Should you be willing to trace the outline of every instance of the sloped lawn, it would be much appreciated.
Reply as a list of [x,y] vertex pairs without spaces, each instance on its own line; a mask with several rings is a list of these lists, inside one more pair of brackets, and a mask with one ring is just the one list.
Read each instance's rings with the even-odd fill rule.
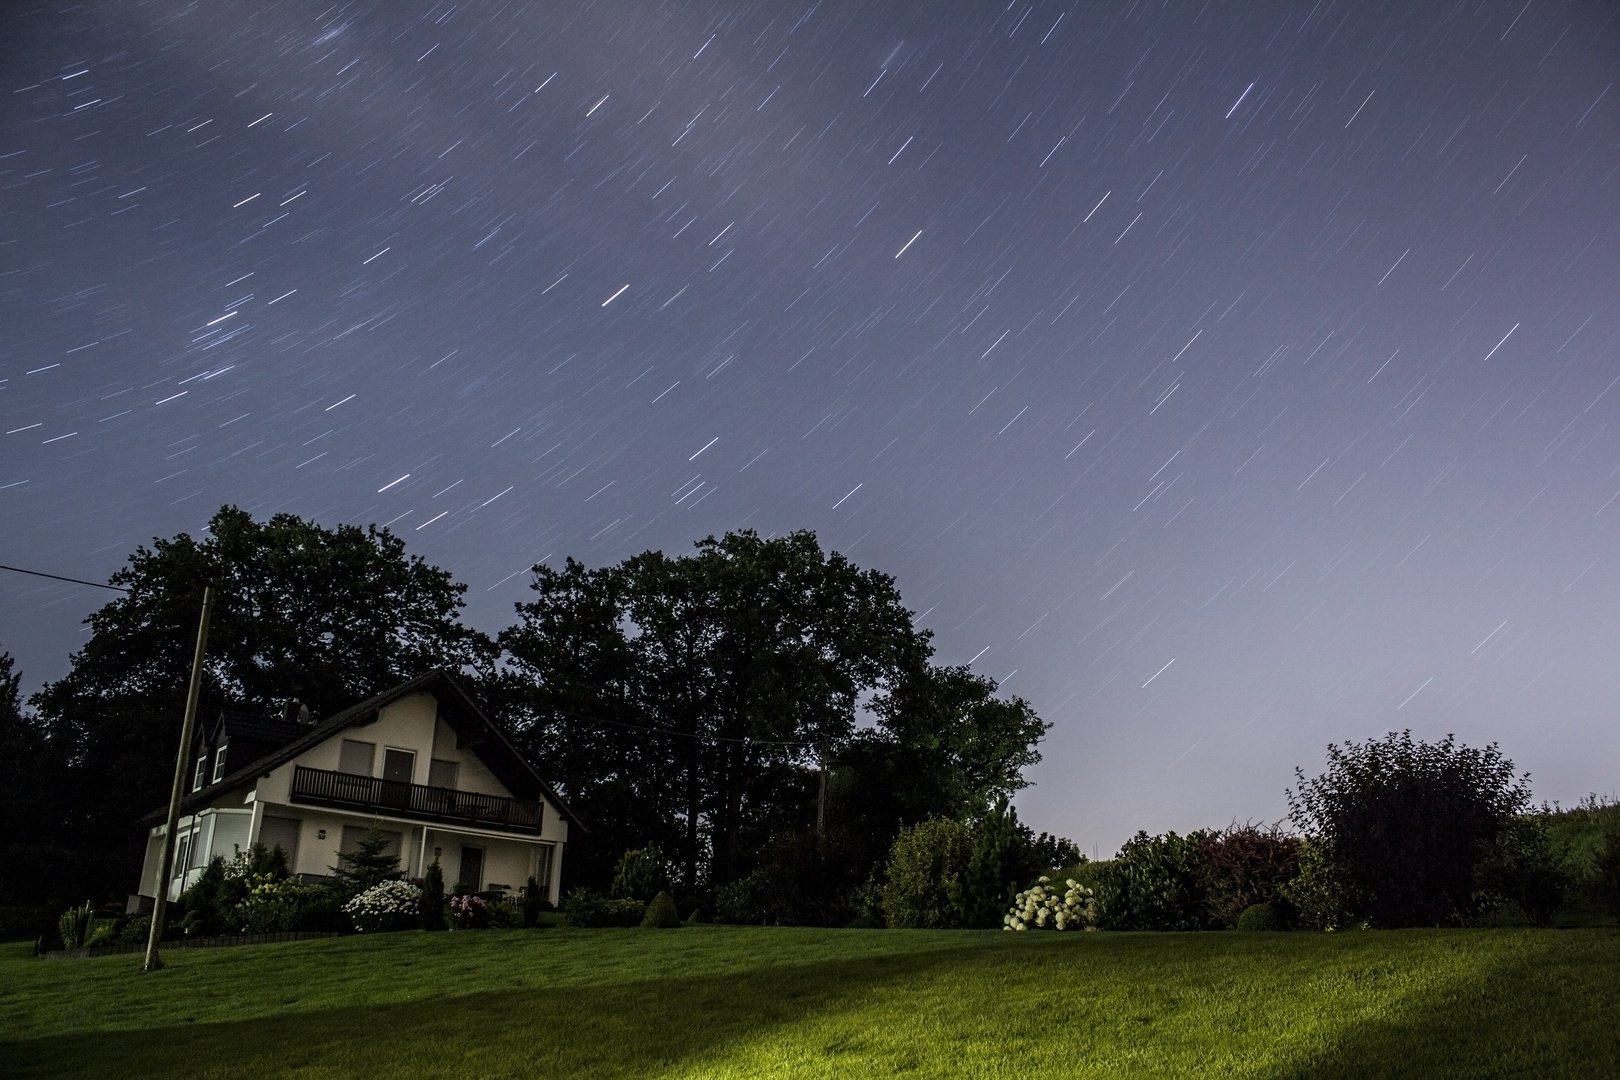
[[1620,1077],[1620,933],[1613,931],[1436,931],[1328,934],[1028,934],[693,927],[670,931],[547,931],[393,935],[168,953],[165,971],[142,976],[137,955],[43,964],[17,945],[0,946],[0,1077],[67,1077],[724,1077],[970,1076],[1351,1078],[1386,1077]]

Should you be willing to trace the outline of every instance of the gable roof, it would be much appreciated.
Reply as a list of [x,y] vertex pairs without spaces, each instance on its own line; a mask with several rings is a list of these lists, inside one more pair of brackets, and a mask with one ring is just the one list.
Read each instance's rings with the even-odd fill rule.
[[[471,748],[516,798],[527,801],[546,800],[571,824],[585,832],[589,831],[480,708],[457,680],[445,669],[434,669],[341,711],[308,728],[299,725],[304,733],[272,752],[181,798],[180,813],[186,813],[280,766],[347,729],[374,721],[383,708],[416,693],[429,693],[439,703],[439,715],[456,732],[458,748]],[[149,825],[165,820],[166,806],[141,817],[138,824]]]

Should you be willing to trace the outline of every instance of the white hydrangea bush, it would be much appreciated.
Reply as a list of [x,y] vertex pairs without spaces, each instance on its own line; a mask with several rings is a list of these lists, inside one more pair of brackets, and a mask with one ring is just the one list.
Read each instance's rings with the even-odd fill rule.
[[391,880],[374,885],[347,902],[343,908],[358,932],[365,933],[405,929],[418,924],[421,902],[421,889],[407,881]]
[[1093,891],[1072,879],[1067,879],[1062,887],[1052,883],[1050,878],[1043,875],[1033,887],[1018,894],[1011,909],[1004,917],[1004,930],[1023,931],[1035,929],[1050,930],[1095,930],[1096,903]]

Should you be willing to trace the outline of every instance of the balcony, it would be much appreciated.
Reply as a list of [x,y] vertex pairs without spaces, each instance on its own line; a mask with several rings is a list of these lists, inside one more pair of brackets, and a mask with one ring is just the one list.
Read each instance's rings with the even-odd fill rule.
[[296,766],[290,790],[290,801],[450,824],[538,835],[542,826],[542,804],[477,793],[389,780],[343,772]]

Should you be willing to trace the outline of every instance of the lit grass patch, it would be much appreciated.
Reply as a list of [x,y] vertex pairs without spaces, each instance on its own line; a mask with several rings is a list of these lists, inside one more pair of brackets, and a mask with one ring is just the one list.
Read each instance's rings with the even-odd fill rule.
[[1620,979],[1620,934],[1609,931],[1426,931],[1336,934],[1024,934],[695,927],[668,931],[567,931],[384,935],[236,949],[172,952],[164,972],[143,977],[133,955],[46,965],[9,946],[0,959],[0,1072],[17,1076],[370,1077],[827,1077],[891,1075],[1021,1077],[1051,1066],[1075,1077],[1586,1077],[1620,1075],[1620,1042],[1610,1002]]

